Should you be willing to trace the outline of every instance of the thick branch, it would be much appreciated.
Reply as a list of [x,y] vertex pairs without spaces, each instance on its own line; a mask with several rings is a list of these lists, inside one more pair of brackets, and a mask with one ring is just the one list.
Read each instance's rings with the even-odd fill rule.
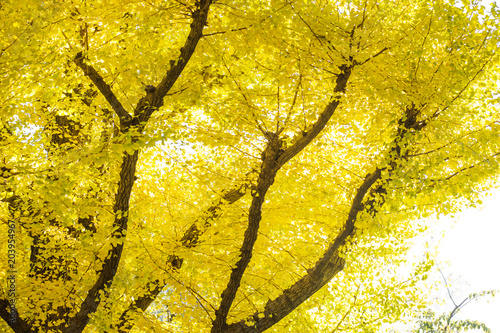
[[[273,154],[269,155],[270,146],[268,146],[268,160],[273,162],[267,164],[276,169],[267,176],[272,176],[272,181],[267,187],[260,185],[261,196],[253,198],[251,209],[254,213],[249,218],[249,224],[254,225],[251,232],[247,230],[245,240],[242,249],[245,248],[248,254],[243,256],[239,263],[240,268],[238,272],[234,272],[233,283],[231,283],[231,291],[235,286],[239,286],[239,282],[246,267],[251,257],[251,249],[256,238],[256,234],[260,220],[260,212],[265,193],[274,180],[276,174],[280,167],[306,147],[321,131],[325,126],[339,104],[340,93],[344,92],[353,68],[345,65],[340,67],[341,71],[337,78],[337,82],[334,92],[338,94],[337,98],[333,102],[329,103],[316,122],[305,136],[301,137],[296,143],[284,151],[280,150],[281,147],[275,147]],[[153,284],[152,292],[140,297],[130,305],[128,309],[122,314],[120,327],[130,329],[131,325],[126,323],[129,312],[138,309],[145,311],[162,289],[158,284],[164,284],[157,280],[152,282]],[[243,197],[251,183],[246,183],[238,188],[227,192],[219,202],[212,206],[207,211],[207,216],[202,217],[205,225],[220,215],[220,206],[224,201],[233,203]],[[189,248],[197,245],[198,239],[203,232],[199,229],[196,223],[190,227],[181,240],[184,246]],[[225,305],[221,304],[219,311],[219,317],[220,327],[224,326],[226,317],[231,304],[234,299],[233,291],[227,293]],[[182,265],[182,259],[172,256],[172,266],[178,268]],[[259,189],[255,192],[259,194]],[[129,331],[126,329],[123,332]],[[282,157],[286,154],[285,158]]]
[[192,14],[192,21],[189,34],[184,44],[180,50],[180,54],[177,60],[170,60],[170,67],[166,74],[156,89],[151,86],[147,96],[141,99],[134,110],[134,116],[137,117],[138,124],[146,122],[150,117],[154,111],[163,105],[163,100],[174,84],[191,58],[199,41],[203,36],[203,29],[206,24],[209,10],[212,0],[202,0],[197,3],[196,11],[195,9]]
[[[347,240],[355,234],[355,223],[359,213],[366,209],[371,209],[374,215],[376,210],[374,206],[367,207],[365,203],[370,201],[365,198],[372,196],[369,192],[373,191],[373,185],[381,179],[383,168],[376,168],[373,172],[367,175],[357,191],[350,208],[348,216],[344,224],[343,229],[326,251],[322,258],[318,260],[313,268],[308,270],[308,274],[303,277],[293,285],[287,289],[277,299],[268,301],[263,312],[256,312],[252,317],[253,325],[249,326],[246,320],[241,321],[230,325],[220,332],[227,333],[235,333],[250,332],[254,333],[263,332],[286,316],[325,285],[339,272],[343,269],[345,263],[340,254],[340,249],[345,245]],[[418,131],[425,127],[427,123],[418,122],[417,117],[419,113],[414,104],[406,108],[404,118],[399,122],[398,135],[388,151],[389,167],[388,172],[392,172],[398,165],[400,159],[407,158],[407,151],[401,149],[404,144],[403,140],[410,129]]]
[[123,241],[124,235],[127,230],[129,203],[130,197],[135,179],[136,164],[138,159],[138,150],[131,155],[124,153],[120,175],[120,179],[117,192],[115,196],[115,203],[113,209],[115,216],[113,237],[119,239],[118,243],[113,242],[110,250],[105,260],[102,268],[95,283],[88,293],[80,309],[76,315],[70,319],[64,333],[81,333],[89,321],[89,315],[95,312],[100,302],[100,295],[111,285],[117,270],[120,261],[123,248]]
[[[191,30],[185,44],[181,49],[180,57],[175,61],[171,61],[171,67],[157,89],[148,85],[147,96],[141,99],[135,109],[134,114],[135,119],[133,125],[139,125],[140,131],[155,109],[163,105],[163,99],[180,75],[194,51],[199,40],[202,36],[202,31],[206,23],[211,0],[202,0],[192,15]],[[123,247],[122,243],[113,245],[100,273],[97,281],[91,289],[85,299],[79,312],[71,319],[65,332],[81,332],[89,321],[88,315],[95,312],[100,301],[99,293],[105,290],[112,282],[119,264]],[[117,217],[114,224],[115,228],[114,237],[121,238],[127,229],[129,201],[135,175],[135,168],[138,156],[137,150],[133,155],[125,154],[121,169],[119,187],[115,199],[114,211]],[[73,60],[91,79],[105,97],[119,117],[122,127],[131,125],[131,117],[125,110],[104,80],[92,67],[85,64],[81,53]],[[147,297],[139,305],[152,302],[152,297]],[[154,290],[158,292],[162,290],[158,285]]]
[[282,166],[301,151],[322,131],[340,103],[340,96],[345,91],[348,80],[352,72],[352,66],[342,65],[340,68],[341,72],[337,75],[336,85],[334,89],[335,97],[333,101],[329,103],[318,119],[306,134],[296,141],[292,146],[285,150],[281,150],[282,142],[276,133],[266,133],[268,137],[268,145],[262,155],[263,162],[256,190],[253,194],[253,198],[249,213],[249,224],[244,236],[244,240],[240,250],[241,254],[241,259],[237,262],[236,267],[232,270],[229,282],[221,297],[222,299],[214,321],[211,332],[216,333],[223,332],[227,326],[226,321],[230,308],[238,290],[245,270],[251,260],[253,248],[257,237],[261,215],[262,205],[265,200],[265,196],[269,188],[274,182],[277,173]]
[[228,284],[221,296],[222,299],[219,308],[216,312],[216,317],[213,323],[211,333],[217,333],[222,332],[226,325],[226,319],[240,285],[241,280],[246,269],[252,257],[253,248],[258,234],[259,226],[261,219],[261,212],[267,191],[274,182],[277,173],[281,166],[276,162],[282,152],[281,148],[282,142],[276,133],[268,133],[268,144],[262,155],[263,162],[256,189],[252,194],[253,198],[249,211],[248,226],[247,230],[245,231],[243,243],[240,249],[240,260],[236,263],[236,267],[232,270]]
[[79,217],[77,221],[79,225],[83,226],[86,230],[92,232],[92,233],[96,233],[97,231],[97,229],[93,221],[93,217],[91,216],[83,218]]
[[293,285],[287,289],[277,299],[268,301],[262,313],[256,312],[252,317],[254,324],[250,327],[245,320],[230,325],[221,332],[227,333],[262,332],[278,322],[330,281],[335,275],[343,269],[344,265],[344,259],[340,257],[339,252],[340,248],[346,243],[347,238],[353,235],[355,231],[355,223],[358,213],[363,210],[363,199],[371,187],[381,176],[381,169],[377,169],[372,173],[367,175],[357,192],[352,202],[348,217],[345,223],[344,228],[327,250],[324,255],[308,273]]
[[[171,59],[170,64],[171,66],[157,88],[150,86],[146,87],[147,95],[140,100],[134,111],[135,120],[134,125],[138,125],[140,130],[148,120],[154,111],[163,105],[163,100],[180,75],[194,52],[199,41],[203,36],[202,32],[207,20],[209,10],[212,0],[202,0],[197,4],[197,8],[192,15],[193,19],[190,27],[191,29],[186,41],[180,51],[180,57],[175,61]],[[164,285],[159,279],[149,283],[148,292],[134,301],[120,317],[120,324],[117,326],[120,332],[128,332],[134,325],[128,321],[130,312],[139,309],[145,311],[161,291]],[[194,224],[183,237],[182,242],[185,246],[191,247],[195,245],[202,231],[197,228],[196,224]],[[246,192],[246,187],[243,186],[226,194],[223,199],[234,202],[240,199]],[[206,218],[205,224],[211,218],[216,218],[219,214],[219,208],[220,204],[216,204],[208,209],[209,216]],[[182,260],[173,255],[170,260],[173,267],[181,268]]]
[[88,76],[90,79],[99,90],[106,99],[120,119],[120,123],[124,126],[129,123],[132,117],[124,108],[111,89],[111,87],[106,83],[102,77],[86,60],[80,51],[73,60],[76,65],[82,69],[86,76]]
[[332,101],[328,104],[317,120],[313,125],[303,136],[296,140],[294,144],[285,150],[283,154],[279,158],[277,162],[281,167],[284,164],[296,155],[308,145],[322,131],[340,103],[340,96],[346,89],[348,81],[353,69],[353,65],[345,65],[345,64],[339,67],[341,71],[336,80],[336,85],[334,89],[335,94]]
[[[276,155],[276,159],[272,162],[277,172],[279,168],[296,155],[310,143],[321,131],[324,128],[338,106],[340,102],[340,94],[344,92],[353,68],[343,64],[340,68],[342,72],[338,75],[334,91],[337,95],[336,99],[328,104],[315,123],[307,133],[299,139],[290,147],[284,151],[280,150],[279,155]],[[237,188],[227,191],[220,200],[209,208],[201,219],[192,224],[186,232],[181,240],[183,246],[190,248],[197,245],[199,237],[204,233],[198,226],[201,221],[205,226],[210,225],[210,222],[220,216],[220,207],[225,203],[231,204],[237,201],[244,196],[247,191],[251,186],[251,182],[247,181]],[[165,283],[158,280],[149,283],[151,291],[142,296],[137,298],[121,316],[119,326],[122,332],[127,332],[133,327],[127,321],[130,312],[140,309],[144,312],[161,291]],[[169,260],[170,266],[180,269],[182,265],[182,259],[172,255]],[[257,207],[259,203],[253,201],[252,206]]]
[[[252,185],[252,182],[247,176],[239,186],[225,191],[220,199],[209,207],[202,216],[197,219],[184,234],[181,240],[182,245],[187,248],[191,248],[197,245],[199,237],[204,233],[204,230],[198,227],[202,224],[205,228],[211,226],[212,221],[213,221],[220,217],[222,213],[222,207],[225,205],[232,204],[236,202],[244,196]],[[246,175],[248,176],[255,171],[253,171]]]
[[16,308],[11,314],[10,302],[4,299],[0,299],[0,316],[9,326],[15,333],[28,333],[33,331],[30,325],[20,317]]
[[134,324],[131,319],[130,315],[138,310],[145,311],[149,306],[156,298],[162,290],[165,285],[165,281],[156,280],[148,283],[145,289],[146,293],[133,301],[129,306],[122,314],[119,320],[119,324],[115,327],[119,333],[124,333],[128,332],[133,328]]
[[181,49],[179,58],[175,61],[171,60],[170,63],[171,66],[167,73],[158,86],[156,90],[156,96],[162,100],[172,87],[194,52],[197,44],[203,35],[203,29],[206,24],[209,10],[212,0],[201,0],[198,4],[196,9],[192,14],[192,22],[190,26],[190,32],[184,45]]

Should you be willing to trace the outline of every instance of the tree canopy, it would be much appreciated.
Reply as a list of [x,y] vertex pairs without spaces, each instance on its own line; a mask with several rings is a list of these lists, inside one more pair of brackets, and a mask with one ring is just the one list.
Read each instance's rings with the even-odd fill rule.
[[1,328],[15,332],[206,332],[371,331],[384,321],[396,320],[405,307],[417,306],[422,294],[414,287],[429,265],[424,262],[402,280],[394,274],[410,238],[424,227],[415,220],[459,210],[462,205],[477,203],[481,192],[495,185],[500,152],[498,86],[499,13],[468,1],[276,0],[98,1],[6,1],[0,3],[0,202],[0,238],[9,246],[0,252],[1,276],[11,284],[0,291]]

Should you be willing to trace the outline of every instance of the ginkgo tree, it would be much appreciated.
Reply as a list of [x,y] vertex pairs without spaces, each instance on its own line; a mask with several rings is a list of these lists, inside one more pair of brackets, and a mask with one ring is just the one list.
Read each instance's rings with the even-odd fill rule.
[[407,240],[424,227],[414,222],[420,218],[457,211],[463,204],[476,204],[482,191],[493,186],[498,173],[500,115],[497,109],[499,14],[467,1],[332,1],[328,0],[176,1],[7,1],[0,3],[1,26],[0,161],[1,241],[9,246],[1,251],[2,278],[9,282],[0,295],[2,326],[16,332],[227,332],[372,330],[379,322],[396,320],[405,307],[415,306],[422,297],[415,287],[429,265],[423,262],[404,281],[387,272],[400,264]]

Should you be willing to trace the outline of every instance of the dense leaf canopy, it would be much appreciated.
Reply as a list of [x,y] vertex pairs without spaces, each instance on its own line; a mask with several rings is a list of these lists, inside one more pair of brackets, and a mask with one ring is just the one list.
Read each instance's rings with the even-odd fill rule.
[[[398,320],[405,309],[418,308],[422,297],[416,286],[429,265],[424,262],[402,278],[394,274],[411,237],[423,227],[414,221],[437,214],[455,212],[464,204],[476,204],[480,192],[491,187],[498,173],[500,115],[498,111],[498,76],[499,14],[471,3],[440,0],[428,1],[232,0],[166,1],[155,0],[7,1],[0,3],[0,239],[11,247],[0,252],[1,278],[9,281],[12,290],[2,284],[0,303],[1,329],[22,332],[290,332],[374,331],[381,323]],[[8,256],[15,252],[15,271]]]

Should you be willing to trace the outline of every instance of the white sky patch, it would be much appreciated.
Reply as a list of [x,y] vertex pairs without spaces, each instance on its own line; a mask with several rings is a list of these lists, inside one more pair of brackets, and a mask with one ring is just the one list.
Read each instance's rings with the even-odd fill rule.
[[[460,283],[456,286],[461,292],[456,294],[458,302],[471,293],[495,289],[500,291],[500,188],[493,191],[492,195],[484,199],[481,208],[468,208],[454,218],[442,218],[442,226],[450,226],[450,219],[457,223],[452,227],[448,227],[439,248],[438,261],[448,263],[441,266],[445,275],[451,275],[452,280],[457,278]],[[500,333],[500,294],[493,298],[485,299],[468,304],[461,312],[460,318],[477,320],[487,325],[493,333]],[[481,331],[468,331],[472,333]]]

